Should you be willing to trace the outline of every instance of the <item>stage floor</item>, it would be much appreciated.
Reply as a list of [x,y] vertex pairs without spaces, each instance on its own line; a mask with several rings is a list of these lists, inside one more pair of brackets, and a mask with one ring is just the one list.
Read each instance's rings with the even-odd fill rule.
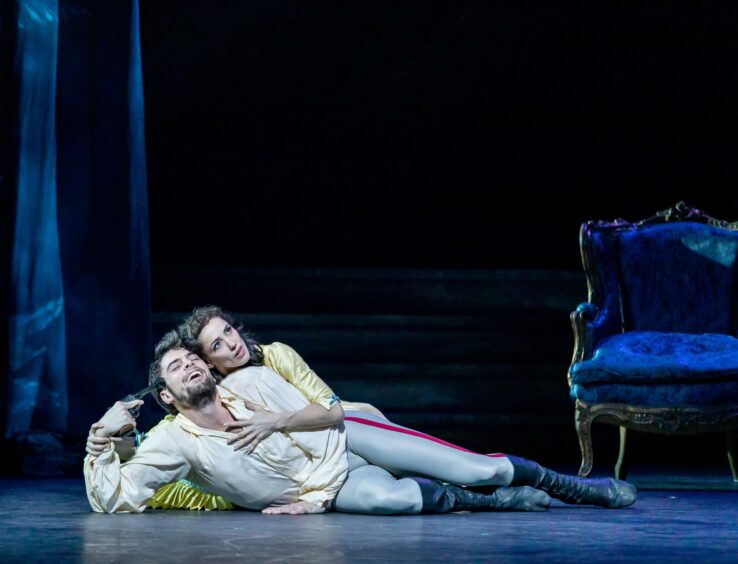
[[619,511],[557,503],[546,513],[463,513],[444,515],[377,517],[336,514],[305,516],[265,516],[247,511],[211,512],[152,511],[139,515],[107,515],[90,512],[82,480],[0,480],[0,562],[182,562],[197,561],[308,562],[357,562],[380,561],[405,562],[445,561],[460,562],[589,562],[738,562],[738,491],[644,490],[634,506]]

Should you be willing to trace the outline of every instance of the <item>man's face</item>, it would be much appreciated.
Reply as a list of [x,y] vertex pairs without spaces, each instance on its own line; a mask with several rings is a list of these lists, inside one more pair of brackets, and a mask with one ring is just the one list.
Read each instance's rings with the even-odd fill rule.
[[160,392],[161,399],[177,408],[184,407],[201,407],[213,399],[216,388],[216,383],[204,361],[197,354],[182,348],[178,348],[169,351],[163,356],[160,362],[161,373],[167,387]]

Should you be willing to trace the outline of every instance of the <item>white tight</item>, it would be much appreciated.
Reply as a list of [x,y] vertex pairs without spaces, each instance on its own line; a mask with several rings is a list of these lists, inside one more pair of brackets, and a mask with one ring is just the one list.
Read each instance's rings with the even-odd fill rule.
[[419,484],[412,479],[406,478],[398,479],[382,468],[366,464],[350,471],[346,480],[335,500],[335,510],[342,512],[379,515],[402,514],[419,514],[422,510],[422,497]]
[[503,456],[488,456],[467,451],[440,440],[366,413],[348,411],[346,415],[347,448],[349,455],[349,475],[336,500],[335,506],[338,511],[375,514],[418,513],[422,510],[422,497],[417,482],[406,479],[398,479],[394,476],[411,476],[431,478],[458,485],[474,486],[489,485],[507,485],[512,481],[513,471],[511,463]]

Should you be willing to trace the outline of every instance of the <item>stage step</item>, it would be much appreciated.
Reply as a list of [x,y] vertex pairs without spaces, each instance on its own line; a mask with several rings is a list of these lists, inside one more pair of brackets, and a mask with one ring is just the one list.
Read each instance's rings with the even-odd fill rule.
[[301,268],[181,267],[154,265],[153,310],[160,312],[174,312],[206,304],[214,303],[233,311],[254,312],[373,314],[464,314],[481,315],[505,312],[570,312],[580,301],[586,301],[585,277],[581,271],[523,269],[507,270],[451,270],[372,268]]

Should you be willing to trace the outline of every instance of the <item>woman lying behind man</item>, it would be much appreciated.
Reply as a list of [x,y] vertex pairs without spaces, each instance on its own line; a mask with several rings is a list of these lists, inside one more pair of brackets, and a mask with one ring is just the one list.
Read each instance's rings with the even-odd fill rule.
[[[337,499],[338,509],[351,512],[380,513],[407,512],[397,508],[423,504],[410,500],[421,493],[428,498],[427,491],[419,492],[417,486],[396,476],[425,476],[450,484],[487,487],[514,484],[532,486],[543,491],[529,488],[506,488],[507,499],[498,509],[541,510],[548,506],[549,498],[544,492],[570,503],[589,503],[610,507],[623,507],[635,502],[635,489],[629,484],[615,480],[590,480],[560,475],[523,459],[502,455],[480,455],[425,434],[391,423],[373,406],[363,403],[342,402],[292,348],[279,342],[266,345],[257,343],[231,315],[214,306],[196,308],[177,330],[187,348],[198,354],[208,365],[218,381],[247,366],[264,366],[272,370],[297,389],[310,403],[302,409],[285,412],[270,412],[254,404],[246,403],[253,415],[250,419],[234,421],[225,429],[233,434],[227,443],[248,453],[273,433],[321,429],[339,424],[345,419],[350,423],[348,438],[349,466],[353,470]],[[233,503],[183,480],[159,488],[148,502],[149,507],[173,509],[232,509]],[[94,437],[94,425],[88,440],[88,453],[99,454],[110,442]],[[367,492],[386,501],[386,507],[377,507],[377,503],[366,504]],[[174,419],[169,414],[147,434],[155,433]],[[168,411],[168,406],[157,397],[157,401]]]

